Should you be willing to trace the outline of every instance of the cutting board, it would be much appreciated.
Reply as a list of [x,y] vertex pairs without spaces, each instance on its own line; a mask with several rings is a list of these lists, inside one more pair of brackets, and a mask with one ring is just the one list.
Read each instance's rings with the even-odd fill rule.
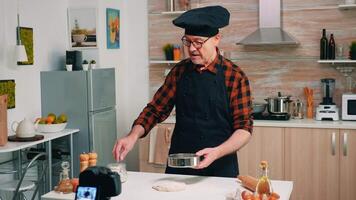
[[8,139],[7,119],[7,95],[0,95],[0,146],[4,146],[7,143]]

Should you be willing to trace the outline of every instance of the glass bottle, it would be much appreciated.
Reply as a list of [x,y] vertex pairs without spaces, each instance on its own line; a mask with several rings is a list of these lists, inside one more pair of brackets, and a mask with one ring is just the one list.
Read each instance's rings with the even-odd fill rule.
[[112,163],[107,165],[107,167],[113,171],[118,173],[120,175],[120,179],[122,183],[126,182],[127,180],[128,175],[126,169],[126,164],[122,162],[117,162],[119,163]]
[[181,59],[180,50],[180,46],[175,44],[174,46],[173,53],[173,58],[175,61],[179,61]]
[[256,189],[255,196],[259,196],[260,198],[260,200],[267,200],[270,194],[272,194],[273,191],[271,183],[268,177],[268,165],[267,161],[261,161],[260,166],[261,173],[260,177],[256,186]]
[[60,192],[67,193],[71,193],[73,190],[73,186],[69,177],[69,162],[65,161],[61,163],[62,171],[60,174],[60,181],[58,187],[58,191]]
[[328,47],[328,57],[330,60],[334,60],[335,58],[335,52],[336,46],[334,38],[334,35],[332,34],[331,33]]
[[326,36],[326,31],[324,28],[322,31],[322,38],[320,40],[320,59],[323,60],[328,59],[328,40]]

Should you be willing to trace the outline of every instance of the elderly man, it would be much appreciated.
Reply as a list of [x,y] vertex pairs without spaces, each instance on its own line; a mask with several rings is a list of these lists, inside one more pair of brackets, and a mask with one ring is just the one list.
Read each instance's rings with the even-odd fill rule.
[[195,169],[166,167],[166,173],[210,176],[233,177],[239,174],[236,151],[243,147],[250,139],[253,125],[252,116],[250,90],[248,78],[240,68],[219,54],[218,45],[221,39],[219,29],[229,24],[230,13],[222,6],[211,6],[189,10],[174,20],[172,24],[185,29],[185,33],[181,40],[189,51],[189,58],[175,65],[167,76],[164,83],[155,94],[152,101],[147,105],[135,121],[132,129],[128,135],[118,140],[113,149],[113,154],[116,160],[123,160],[139,138],[146,136],[153,126],[167,118],[175,105],[176,107],[176,123],[171,142],[169,153],[193,153],[204,158]]

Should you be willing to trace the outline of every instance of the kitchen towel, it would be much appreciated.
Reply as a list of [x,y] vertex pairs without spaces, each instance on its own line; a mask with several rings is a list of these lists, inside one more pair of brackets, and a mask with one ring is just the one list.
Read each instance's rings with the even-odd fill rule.
[[149,137],[149,152],[148,163],[153,163],[154,161],[155,147],[156,143],[157,127],[156,125],[150,132]]
[[154,162],[152,163],[156,164],[165,165],[167,162],[168,154],[170,146],[171,138],[172,127],[167,127],[161,126],[163,127],[158,127],[156,137],[156,141],[154,155]]

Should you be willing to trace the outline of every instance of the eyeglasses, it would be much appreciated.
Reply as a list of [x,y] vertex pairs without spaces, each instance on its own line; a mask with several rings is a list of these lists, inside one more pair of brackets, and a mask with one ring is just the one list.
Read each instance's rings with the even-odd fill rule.
[[183,36],[181,40],[183,44],[184,45],[188,47],[192,46],[190,45],[193,44],[193,46],[197,49],[198,49],[202,48],[203,44],[209,40],[210,38],[210,37],[203,41],[202,42],[198,41],[191,41],[185,36]]

